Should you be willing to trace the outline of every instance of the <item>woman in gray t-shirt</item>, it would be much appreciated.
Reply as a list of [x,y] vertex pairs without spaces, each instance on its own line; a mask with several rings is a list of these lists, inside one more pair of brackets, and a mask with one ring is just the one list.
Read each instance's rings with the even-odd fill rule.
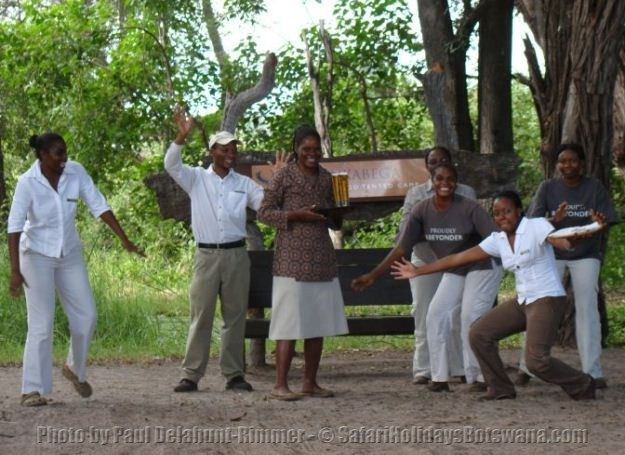
[[[544,181],[539,187],[528,210],[528,217],[547,217],[556,229],[584,225],[592,223],[591,212],[601,213],[609,224],[615,223],[617,219],[615,210],[607,190],[599,180],[584,175],[585,163],[584,149],[579,144],[561,144],[556,151],[558,176]],[[594,236],[587,241],[576,245],[568,250],[557,250],[555,254],[559,274],[561,278],[567,268],[571,276],[575,302],[575,317],[576,339],[583,371],[595,378],[598,388],[605,388],[606,384],[600,363],[601,347],[601,329],[597,298],[599,273],[601,264],[601,236]],[[530,378],[522,373],[516,381],[520,384],[526,383]],[[522,360],[520,370],[527,370]]]
[[[457,173],[453,165],[443,164],[433,171],[432,180],[436,195],[417,204],[413,209],[395,247],[379,265],[370,272],[355,279],[352,283],[353,289],[362,290],[369,286],[397,260],[410,252],[415,244],[421,241],[427,241],[438,259],[474,246],[497,229],[491,218],[479,203],[456,194]],[[468,332],[471,324],[492,307],[497,293],[503,270],[489,260],[445,272],[430,305],[426,319],[426,326],[432,376],[431,392],[449,391],[448,348],[453,320],[459,311],[461,315],[461,336],[463,343],[463,357],[466,380],[468,384],[476,383],[472,390],[486,390],[479,365],[468,344]]]

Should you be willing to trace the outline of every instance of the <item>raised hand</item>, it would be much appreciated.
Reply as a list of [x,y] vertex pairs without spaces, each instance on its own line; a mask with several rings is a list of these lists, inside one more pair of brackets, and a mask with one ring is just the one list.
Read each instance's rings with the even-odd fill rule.
[[181,106],[177,106],[174,112],[174,120],[178,128],[178,135],[176,138],[176,142],[179,143],[179,140],[184,141],[195,125],[195,120],[188,112],[185,107]]
[[276,173],[281,169],[285,167],[290,162],[293,160],[293,154],[283,151],[277,151],[275,155],[275,162],[267,161],[267,164],[271,167],[272,175]]

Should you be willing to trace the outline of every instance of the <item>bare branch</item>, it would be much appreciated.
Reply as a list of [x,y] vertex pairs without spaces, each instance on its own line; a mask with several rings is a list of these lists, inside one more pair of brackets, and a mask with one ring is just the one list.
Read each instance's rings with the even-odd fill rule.
[[[326,88],[324,100],[324,124],[329,127],[329,118],[332,107],[333,83],[333,51],[330,37],[324,26],[324,22],[320,20],[319,32],[325,51],[327,67],[326,84]],[[328,154],[331,155],[331,150]]]
[[202,7],[204,19],[214,52],[220,67],[222,74],[226,69],[229,61],[228,56],[224,49],[220,35],[217,21],[210,0],[202,0]]
[[[329,136],[328,127],[329,112],[327,112],[332,103],[327,101],[328,93],[324,99],[321,94],[321,90],[319,80],[321,63],[315,68],[311,51],[304,35],[302,37],[305,47],[308,74],[311,84],[311,88],[313,95],[313,101],[315,126],[321,138],[321,145],[324,156],[328,157],[332,157],[331,141]],[[332,56],[330,44],[323,43],[326,51],[326,55],[330,54],[330,61],[332,61]],[[323,28],[323,22],[320,23],[320,30],[322,40],[324,39],[323,34],[325,33],[329,42],[329,37]],[[328,77],[329,87],[330,91],[332,87],[331,72]]]
[[221,129],[233,133],[240,118],[248,107],[266,97],[271,91],[275,84],[275,74],[277,63],[277,56],[273,53],[268,53],[264,61],[262,74],[259,80],[255,86],[235,95],[230,102],[225,106]]

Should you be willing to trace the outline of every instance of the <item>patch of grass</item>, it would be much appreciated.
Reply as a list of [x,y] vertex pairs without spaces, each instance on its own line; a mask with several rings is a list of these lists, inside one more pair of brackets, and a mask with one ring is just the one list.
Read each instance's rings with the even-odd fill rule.
[[[113,246],[109,248],[86,248],[87,265],[98,309],[98,322],[90,353],[90,361],[148,361],[165,358],[181,358],[184,354],[188,325],[188,289],[191,277],[192,247],[173,255],[155,248],[151,250],[148,259],[141,259]],[[24,298],[14,299],[3,291],[0,295],[0,364],[21,364],[26,332],[26,312]],[[413,338],[410,334],[405,336],[329,337],[325,340],[324,351],[328,353],[346,350],[398,350],[413,351]],[[625,346],[625,288],[608,287],[607,292],[610,333],[608,340],[609,346]],[[54,357],[57,362],[62,362],[67,354],[69,334],[67,321],[61,307],[57,304],[54,329]],[[410,307],[406,305],[388,306],[348,307],[346,313],[350,316],[385,315],[410,315]],[[213,328],[211,352],[213,356],[219,355],[221,318],[219,307]],[[505,275],[499,296],[500,303],[514,296],[514,283],[511,275]],[[0,281],[6,289],[9,277],[8,260],[0,263]],[[521,339],[519,334],[502,341],[502,348],[518,347]],[[0,244],[0,254],[7,258],[6,244]],[[274,347],[270,341],[268,352]]]

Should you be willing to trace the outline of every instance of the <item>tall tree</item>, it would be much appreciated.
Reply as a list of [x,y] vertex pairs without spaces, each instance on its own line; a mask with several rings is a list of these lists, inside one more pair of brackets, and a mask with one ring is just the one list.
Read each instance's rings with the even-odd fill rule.
[[436,143],[454,149],[474,150],[473,129],[469,114],[466,78],[466,52],[468,47],[470,30],[462,29],[454,34],[450,10],[447,0],[417,0],[419,17],[428,70],[422,77],[426,100],[436,132]]
[[[454,149],[475,150],[474,130],[469,113],[466,65],[466,58],[471,36],[477,24],[480,23],[479,34],[478,96],[479,100],[478,141],[481,153],[512,152],[512,127],[510,83],[511,33],[512,5],[511,0],[480,0],[474,5],[468,0],[462,1],[462,9],[457,1],[437,0],[418,0],[417,2],[428,71],[420,77],[424,88],[426,102],[433,121],[436,135],[436,143]],[[451,12],[461,10],[457,15],[455,31]]]
[[609,188],[612,158],[614,89],[619,66],[619,52],[623,45],[623,25],[625,21],[625,2],[618,0],[606,0],[596,1],[574,0],[567,2],[543,0],[517,0],[517,4],[523,15],[544,55],[544,71],[539,67],[537,53],[528,37],[524,40],[530,73],[530,82],[541,126],[541,152],[545,175],[550,176],[554,173],[555,158],[552,151],[562,142],[578,142],[583,146],[587,155],[586,164],[588,173],[598,178]]
[[498,152],[513,152],[511,84],[512,15],[513,9],[513,0],[501,0],[486,4],[479,20],[478,88],[479,146],[480,153],[487,154]]

